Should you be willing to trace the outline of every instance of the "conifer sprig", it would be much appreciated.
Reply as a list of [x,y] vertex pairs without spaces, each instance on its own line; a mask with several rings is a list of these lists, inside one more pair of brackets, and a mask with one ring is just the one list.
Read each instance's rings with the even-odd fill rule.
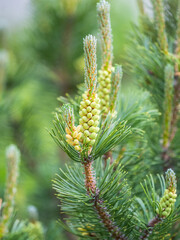
[[[152,121],[152,117],[157,115],[157,111],[150,111],[146,109],[145,102],[141,99],[141,103],[131,96],[131,105],[127,104],[127,98],[123,98],[116,104],[122,73],[121,67],[118,65],[113,73],[112,60],[112,38],[110,22],[110,10],[108,2],[101,0],[97,7],[101,34],[101,42],[104,56],[102,66],[99,72],[98,85],[99,88],[97,96],[96,67],[96,44],[95,38],[90,35],[84,39],[85,65],[85,77],[86,89],[82,96],[81,102],[75,102],[68,99],[74,106],[76,121],[79,112],[79,121],[81,137],[78,139],[80,143],[81,151],[75,150],[71,152],[71,142],[64,141],[64,136],[68,135],[64,125],[72,127],[70,123],[74,123],[73,112],[70,108],[66,114],[68,121],[64,124],[62,115],[56,122],[56,128],[54,132],[54,138],[73,160],[81,161],[82,169],[78,163],[74,167],[67,167],[66,171],[61,170],[61,174],[55,182],[54,186],[57,191],[62,204],[62,211],[68,215],[67,222],[68,227],[61,223],[66,229],[72,232],[81,238],[93,239],[151,239],[155,239],[154,236],[165,236],[174,219],[175,212],[172,207],[169,215],[165,216],[166,210],[161,210],[161,201],[155,189],[152,176],[148,177],[151,181],[150,188],[151,194],[146,184],[145,188],[146,198],[141,200],[142,206],[148,206],[142,211],[135,210],[135,204],[127,185],[122,183],[126,182],[125,178],[119,179],[121,173],[119,163],[112,164],[108,160],[105,168],[101,157],[116,147],[115,155],[122,147],[121,143],[134,133],[141,134],[145,134],[144,131]],[[147,82],[154,92],[157,90],[156,98],[161,99],[160,103],[161,109],[164,101],[164,68],[167,64],[167,60],[164,56],[167,50],[166,47],[161,48],[157,45],[148,42],[143,51],[147,53],[144,58],[138,65],[139,68],[143,68]],[[169,96],[164,107],[167,108],[166,123],[168,123],[168,134],[171,119],[170,114],[170,98]],[[172,99],[172,92],[166,92],[170,83],[169,81],[173,79],[173,66],[172,69],[172,76],[167,66],[167,84],[165,94],[170,94]],[[147,222],[152,219],[147,226],[142,218],[142,212],[148,215],[146,218]],[[99,121],[100,115],[98,95],[101,99],[100,105],[102,119]],[[130,141],[130,146],[127,142],[127,153],[131,147],[132,140]],[[153,86],[152,76],[157,80]],[[119,156],[123,162],[126,162],[126,158]],[[116,116],[112,118],[112,112],[117,112]],[[163,195],[165,187],[161,178],[163,188],[162,195]],[[158,65],[161,71],[155,71]],[[139,144],[137,138],[134,145]],[[159,39],[160,46],[164,44]],[[147,64],[147,68],[142,64]],[[160,136],[164,136],[161,131]],[[71,138],[74,134],[69,134]]]
[[[80,120],[83,145],[86,144],[89,150],[88,153],[90,154],[92,146],[94,145],[97,136],[99,116],[99,100],[96,93],[96,86],[97,78],[95,73],[97,68],[96,61],[96,40],[94,36],[88,35],[84,40],[85,64],[85,82],[88,89],[83,95],[83,99],[80,105],[80,116],[81,116]],[[96,185],[96,177],[93,171],[92,166],[93,159],[89,156],[83,159],[83,163],[85,174],[85,186],[88,194],[93,196],[95,198],[94,202],[94,206],[98,213],[99,217],[112,236],[116,239],[125,240],[124,236],[122,234],[118,228],[112,220],[110,215],[107,210],[104,206],[104,201],[97,196],[99,191]],[[104,1],[101,2],[104,4]]]
[[[97,69],[96,62],[96,39],[92,35],[88,35],[84,40],[85,64],[85,76],[86,90],[82,96],[82,100],[80,103],[80,108],[79,113],[80,117],[79,121],[80,125],[80,132],[81,136],[79,139],[81,144],[80,147],[82,149],[81,154],[81,162],[84,168],[85,180],[84,184],[86,189],[87,194],[92,198],[92,204],[104,226],[109,235],[116,239],[120,239],[125,240],[126,238],[117,225],[114,220],[105,204],[104,199],[99,197],[100,191],[97,185],[96,173],[93,169],[92,165],[95,159],[102,155],[103,155],[103,151],[109,150],[128,135],[130,134],[129,128],[125,127],[125,122],[116,121],[112,124],[111,128],[105,126],[103,132],[98,133],[98,138],[101,138],[100,144],[93,145],[96,143],[97,132],[99,132],[99,126],[98,128],[100,114],[99,107],[99,99],[97,95],[97,90],[96,85],[97,81],[96,70]],[[74,116],[73,109],[67,104],[60,109],[59,122],[58,124],[58,118],[55,125],[56,127],[55,131],[53,131],[53,137],[62,147],[70,156],[71,154],[67,149],[66,145],[64,141],[64,132],[66,132],[66,142],[73,146],[74,137],[75,137],[72,131],[74,130]],[[108,128],[111,134],[107,134]],[[63,125],[63,119],[66,122]],[[83,229],[79,227],[80,231]]]
[[108,210],[105,206],[103,199],[100,199],[99,196],[99,190],[96,185],[96,181],[95,174],[92,169],[92,162],[88,159],[84,161],[85,177],[85,183],[86,189],[88,194],[93,196],[94,200],[94,207],[96,210],[98,215],[102,222],[109,232],[113,239],[126,240],[128,239],[125,236],[116,225],[111,218],[112,218],[108,211]]
[[155,17],[155,19],[157,27],[158,37],[159,43],[161,50],[167,53],[168,49],[168,45],[166,33],[165,27],[165,23],[164,10],[163,1],[161,0],[152,0],[154,13]]
[[2,218],[0,222],[0,237],[7,233],[8,229],[8,222],[10,219],[13,213],[14,209],[15,199],[17,188],[17,181],[19,173],[20,153],[16,146],[14,145],[10,145],[7,149],[6,153],[7,165],[7,175],[5,192],[4,203]]
[[148,240],[150,235],[151,235],[152,232],[154,227],[156,227],[154,226],[161,222],[161,219],[157,216],[149,222],[147,226],[147,228],[140,237],[141,240]]
[[[72,166],[66,166],[65,172],[60,168],[60,174],[54,182],[53,186],[57,192],[62,204],[62,210],[68,214],[67,223],[69,226],[62,224],[66,229],[83,238],[89,237],[89,239],[120,239],[125,240],[127,235],[131,232],[134,226],[132,222],[132,212],[128,208],[131,201],[130,197],[130,189],[125,179],[126,173],[123,171],[121,166],[117,166],[115,170],[113,165],[110,165],[108,160],[105,172],[102,167],[102,161],[97,161],[93,169],[91,164],[86,166],[91,168],[91,172],[94,177],[96,171],[96,187],[88,185],[83,186],[86,179],[81,168],[78,163]],[[114,181],[110,181],[113,174]],[[115,196],[114,192],[118,192],[118,196]],[[95,189],[95,193],[93,193],[93,189]]]
[[[144,186],[142,185],[144,191],[149,202],[151,206],[146,209],[145,204],[144,206],[145,200],[142,206],[143,210],[145,215],[146,214],[151,211],[150,208],[154,211],[148,216],[151,216],[155,214],[155,217],[151,220],[149,222],[142,233],[141,234],[140,239],[160,239],[164,237],[169,231],[172,224],[176,218],[177,213],[174,209],[174,205],[177,197],[176,190],[177,185],[176,184],[176,177],[174,172],[172,169],[168,169],[166,173],[165,174],[165,180],[163,176],[158,176],[160,182],[161,188],[163,195],[162,197],[159,201],[159,197],[155,189],[155,183],[151,175],[147,177],[145,181],[145,185]],[[149,205],[146,202],[147,206]]]

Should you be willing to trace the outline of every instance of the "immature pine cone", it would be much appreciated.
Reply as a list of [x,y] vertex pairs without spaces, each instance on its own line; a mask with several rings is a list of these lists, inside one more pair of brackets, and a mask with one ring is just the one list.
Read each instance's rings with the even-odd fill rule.
[[81,131],[81,139],[80,139],[83,144],[88,144],[90,148],[91,147],[92,147],[95,142],[96,137],[99,130],[98,123],[99,125],[99,113],[100,115],[99,107],[100,107],[99,103],[100,101],[96,93],[91,94],[91,97],[88,92],[87,90],[82,96],[83,98],[80,104],[80,113],[79,111],[80,118],[79,122],[81,126],[80,133]]
[[174,205],[176,201],[177,196],[176,191],[176,178],[175,174],[172,169],[168,169],[166,173],[166,179],[168,188],[165,191],[163,196],[160,201],[160,210],[162,211],[159,211],[159,209],[156,209],[156,211],[160,216],[165,218],[166,217],[170,214],[174,207]]

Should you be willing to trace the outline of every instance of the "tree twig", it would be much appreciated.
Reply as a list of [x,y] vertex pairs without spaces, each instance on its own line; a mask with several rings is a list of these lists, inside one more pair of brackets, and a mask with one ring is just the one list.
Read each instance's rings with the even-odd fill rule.
[[158,224],[158,223],[162,221],[162,219],[157,216],[149,222],[147,226],[147,229],[143,231],[142,236],[141,234],[140,239],[144,240],[147,239],[148,239],[149,235],[152,233],[154,226]]
[[92,167],[92,160],[87,159],[86,158],[84,162],[85,178],[85,184],[87,191],[88,194],[93,196],[94,202],[94,207],[96,210],[99,217],[106,228],[111,235],[113,239],[118,240],[127,240],[127,238],[125,236],[111,219],[111,215],[109,214],[107,209],[105,205],[103,200],[99,198],[99,191],[96,185],[96,181],[95,174]]

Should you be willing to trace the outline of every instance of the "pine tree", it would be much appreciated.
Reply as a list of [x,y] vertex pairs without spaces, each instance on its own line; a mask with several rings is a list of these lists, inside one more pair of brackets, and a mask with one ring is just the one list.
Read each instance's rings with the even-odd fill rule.
[[[61,211],[67,215],[60,223],[66,230],[76,235],[81,239],[156,239],[171,239],[172,224],[178,220],[180,216],[179,201],[176,202],[177,196],[177,186],[175,172],[169,168],[166,172],[165,178],[158,174],[155,178],[149,173],[142,184],[140,170],[144,177],[149,164],[153,171],[151,160],[153,153],[150,140],[149,134],[152,128],[156,129],[159,118],[163,121],[163,128],[161,128],[162,143],[164,148],[169,146],[170,132],[172,117],[173,90],[172,86],[174,71],[172,65],[174,58],[168,54],[167,36],[165,30],[165,21],[161,1],[153,2],[154,6],[157,25],[156,34],[158,33],[159,49],[155,44],[154,49],[166,58],[158,63],[165,65],[164,89],[164,105],[159,104],[159,110],[166,109],[163,117],[159,117],[159,112],[144,100],[144,95],[133,97],[131,92],[130,99],[119,92],[122,75],[122,68],[118,65],[112,70],[112,33],[110,21],[110,6],[108,2],[101,0],[97,5],[97,9],[101,32],[100,36],[102,53],[102,65],[97,79],[96,46],[96,38],[91,35],[86,36],[83,41],[84,47],[85,69],[85,85],[80,88],[77,98],[59,98],[64,105],[57,110],[54,117],[54,127],[50,133],[54,140],[65,153],[76,163],[67,165],[65,170],[61,169],[59,174],[53,184],[61,203]],[[104,163],[103,158],[108,152],[112,152],[112,157]],[[152,61],[148,54],[140,61]],[[160,96],[155,92],[155,100],[162,98],[162,93]],[[159,84],[151,79],[153,86]],[[141,79],[145,76],[141,72]],[[155,91],[160,91],[156,86]],[[154,61],[159,60],[158,56]],[[157,63],[154,67],[158,68]],[[144,18],[144,12],[141,8]],[[105,105],[102,100],[106,101]],[[164,63],[168,58],[168,62]],[[142,2],[139,2],[142,7]]]

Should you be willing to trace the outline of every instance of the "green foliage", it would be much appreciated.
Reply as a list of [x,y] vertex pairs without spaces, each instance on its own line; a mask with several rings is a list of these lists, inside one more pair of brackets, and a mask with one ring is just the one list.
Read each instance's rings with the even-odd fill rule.
[[[134,180],[134,176],[139,170],[144,173],[151,170],[152,165],[160,167],[160,159],[167,161],[169,144],[161,156],[162,147],[158,137],[162,136],[163,128],[167,140],[165,145],[170,142],[169,138],[172,125],[171,119],[173,96],[173,69],[177,61],[176,57],[169,53],[166,35],[164,11],[162,1],[153,2],[156,25],[154,29],[155,34],[158,38],[158,44],[151,41],[155,36],[146,36],[146,27],[142,25],[144,32],[140,32],[136,29],[136,39],[131,42],[139,46],[140,54],[137,58],[137,51],[130,50],[131,58],[137,60],[135,64],[131,63],[140,77],[141,84],[147,88],[153,96],[154,104],[159,108],[159,112],[163,113],[161,117],[157,110],[153,110],[154,106],[150,102],[150,97],[145,94],[137,97],[130,94],[130,98],[118,92],[122,74],[120,68],[116,68],[115,72],[112,76],[112,101],[114,105],[114,112],[105,113],[101,105],[101,117],[98,133],[91,150],[87,145],[83,145],[82,150],[72,148],[71,144],[67,144],[65,125],[61,107],[55,118],[55,127],[50,134],[63,150],[74,160],[78,162],[72,167],[66,165],[66,171],[62,170],[53,185],[61,202],[61,211],[69,216],[61,224],[65,229],[82,238],[113,239],[168,239],[173,224],[179,217],[179,207],[174,205],[176,193],[174,188],[170,190],[169,183],[165,184],[164,177],[157,175],[160,183],[156,191],[154,179],[150,174],[142,186],[142,190],[136,186],[142,174],[141,172]],[[88,122],[88,117],[81,112],[86,110],[84,105],[90,105],[92,100],[92,89],[96,83],[96,79],[92,73],[97,68],[92,63],[96,58],[94,49],[91,44],[85,49],[85,76],[89,76],[85,80],[90,96],[89,100],[87,92],[83,95],[83,100],[80,104],[80,125],[82,116]],[[105,1],[101,1],[97,6],[101,33],[100,37],[104,56],[108,59],[111,58],[111,30],[109,14],[109,4]],[[102,104],[108,94],[108,86],[104,94],[102,90],[105,83],[110,84],[108,72],[99,71],[99,94]],[[69,97],[60,99],[62,103],[71,103],[78,121],[78,110],[77,102]],[[120,162],[124,163],[126,169],[130,172],[126,180],[121,168]],[[172,170],[168,170],[166,177],[170,183],[174,181]],[[158,130],[158,125],[164,118],[164,125]],[[159,154],[153,162],[155,152]],[[129,185],[134,187],[131,194]],[[142,7],[142,17],[145,17]],[[160,189],[163,197],[160,199]],[[145,159],[144,166],[141,162]]]
[[[83,174],[83,170],[78,163],[73,166],[66,166],[66,170],[64,172],[61,168],[61,173],[57,177],[53,184],[54,188],[57,192],[57,195],[61,200],[62,203],[61,210],[66,213],[71,217],[66,219],[68,226],[66,226],[66,229],[81,237],[87,238],[88,235],[90,238],[94,236],[98,238],[109,238],[109,233],[103,226],[99,219],[98,215],[93,205],[92,198],[86,194],[86,190],[84,186],[85,178]],[[104,205],[103,207],[108,209],[110,215],[112,215],[116,223],[120,226],[121,230],[127,234],[133,230],[134,226],[131,221],[133,215],[133,211],[126,211],[130,205],[131,201],[130,195],[131,195],[130,189],[127,184],[126,180],[124,179],[126,174],[123,170],[121,166],[117,167],[115,171],[113,165],[108,164],[103,172],[102,160],[98,160],[96,164],[95,169],[97,180],[97,184],[99,191],[99,198],[104,200]],[[119,193],[117,197],[117,192]]]
[[[159,223],[151,228],[147,227],[148,222],[156,216],[156,210],[159,205],[160,196],[163,195],[165,188],[165,181],[163,176],[158,175],[155,179],[149,174],[142,185],[144,193],[141,198],[137,197],[133,198],[131,191],[127,183],[128,175],[124,171],[120,165],[116,168],[114,164],[110,165],[109,162],[104,170],[101,159],[96,161],[94,171],[96,172],[97,184],[99,191],[98,196],[100,199],[104,199],[104,206],[109,210],[109,214],[114,217],[115,222],[120,226],[122,231],[131,239],[139,239],[143,232],[148,229],[150,238],[147,239],[160,239],[168,234],[173,223],[178,220],[180,211],[179,204],[176,204],[175,209],[166,219],[159,218]],[[54,189],[57,191],[57,196],[61,201],[61,211],[70,216],[64,219],[66,223],[60,222],[60,224],[68,230],[81,238],[86,238],[93,239],[93,237],[110,239],[107,230],[103,228],[103,226],[98,217],[91,197],[86,194],[86,190],[84,186],[85,176],[84,176],[82,167],[79,167],[79,163],[72,166],[66,166],[66,170],[60,169],[60,173],[57,177],[53,184]]]
[[[177,175],[177,181],[180,176],[178,161],[180,157],[179,144],[180,139],[178,111],[179,107],[179,36],[180,28],[178,0],[152,1],[154,17],[147,16],[142,0],[138,1],[141,13],[139,26],[134,26],[130,36],[130,42],[127,49],[128,69],[123,67],[124,75],[120,65],[112,65],[114,47],[115,60],[122,58],[122,33],[123,25],[127,26],[123,18],[127,13],[118,1],[112,1],[111,6],[107,1],[101,0],[97,5],[97,15],[95,5],[97,1],[79,0],[33,0],[32,17],[25,30],[13,33],[5,44],[0,41],[0,158],[4,160],[4,148],[12,142],[16,143],[21,152],[22,159],[20,184],[16,202],[17,216],[11,215],[8,221],[7,230],[3,240],[44,240],[71,239],[66,230],[76,235],[80,239],[155,239],[179,239],[180,198],[173,171],[168,169],[166,183],[163,176],[151,177],[156,173],[162,173],[171,164]],[[99,21],[100,37],[101,48],[102,64],[99,64],[99,54],[97,54],[97,61],[100,68],[98,79],[97,75],[95,37],[90,36],[84,39],[85,61],[85,84],[78,85],[75,97],[74,89],[82,79],[83,62],[82,57],[83,46],[82,41],[86,34],[96,35]],[[90,122],[94,128],[92,134],[92,139],[84,135],[86,142],[77,135],[85,117],[91,116],[92,112],[85,111],[91,103],[99,123]],[[60,201],[60,226],[53,221],[59,217],[58,204],[51,189],[50,180],[60,165],[60,172],[53,183],[53,187]],[[54,127],[50,133],[57,145],[52,142],[44,128],[51,129],[51,113],[56,105],[56,99],[61,93],[60,102],[54,114]],[[27,206],[34,204],[38,209],[41,223],[27,214]],[[4,161],[0,161],[0,193],[2,197],[5,177]],[[130,69],[133,73],[132,78],[137,78],[137,82],[141,88],[137,90],[129,81],[127,74]],[[162,206],[172,198],[172,191],[177,200],[170,210]],[[101,100],[101,104],[106,108],[105,114],[99,110],[98,96]],[[63,152],[77,163],[69,163],[64,168],[64,162],[69,161]],[[112,28],[113,30],[113,40],[116,44],[112,47]],[[97,91],[97,95],[87,94],[92,93]]]
[[[135,102],[135,98],[137,100],[137,95],[126,97],[126,98],[122,95],[117,107],[118,114],[113,119],[111,114],[108,115],[105,122],[103,123],[97,136],[96,141],[93,147],[92,151],[92,155],[93,159],[96,159],[104,154],[118,145],[123,141],[123,144],[127,143],[128,139],[125,137],[132,135],[133,131],[136,135],[136,137],[143,134],[142,128],[144,130],[146,126],[153,122],[158,115],[157,110],[151,110],[151,106],[147,107],[147,104],[143,107],[143,102],[147,101],[147,94],[145,94]],[[51,134],[60,147],[75,161],[80,161],[80,157],[77,151],[71,146],[67,144],[66,139],[66,135],[63,114],[55,114],[54,124],[55,128],[53,129]],[[65,100],[71,104],[76,107],[77,103],[70,98]],[[75,116],[79,114],[75,112]]]
[[[157,175],[157,177],[155,180],[150,174],[144,181],[144,183],[142,183],[142,187],[144,191],[146,197],[145,197],[142,202],[142,199],[136,198],[137,204],[140,208],[137,209],[142,210],[137,213],[141,215],[137,217],[142,220],[140,228],[143,229],[144,234],[146,234],[146,230],[148,235],[147,234],[148,239],[161,239],[165,236],[165,239],[169,239],[170,235],[169,234],[170,230],[171,232],[172,224],[178,220],[179,216],[179,210],[180,212],[179,204],[176,204],[174,211],[171,211],[171,213],[168,217],[164,218],[164,219],[157,215],[156,210],[159,205],[160,196],[164,194],[165,188],[167,188],[169,184],[165,185],[165,180],[163,176]],[[152,221],[148,221],[151,220],[155,215],[156,217],[157,222],[154,226]],[[147,221],[149,224],[147,227]],[[158,190],[157,188],[158,185]],[[145,238],[140,238],[143,239]]]
[[[178,106],[180,97],[179,96],[179,74],[178,76],[179,68],[179,26],[178,22],[179,10],[179,1],[166,1],[152,1],[154,16],[152,17],[147,15],[147,14],[140,17],[140,26],[134,26],[134,31],[130,35],[130,44],[131,46],[128,51],[128,66],[131,70],[134,77],[137,81],[137,84],[144,89],[150,92],[152,101],[158,108],[161,114],[161,118],[158,118],[156,129],[153,134],[151,134],[150,138],[157,142],[152,145],[155,159],[158,155],[165,169],[173,166],[178,176],[179,176],[178,164],[179,154],[177,151],[177,142],[180,137],[178,129],[179,123],[179,113]],[[143,19],[147,19],[144,22]]]

